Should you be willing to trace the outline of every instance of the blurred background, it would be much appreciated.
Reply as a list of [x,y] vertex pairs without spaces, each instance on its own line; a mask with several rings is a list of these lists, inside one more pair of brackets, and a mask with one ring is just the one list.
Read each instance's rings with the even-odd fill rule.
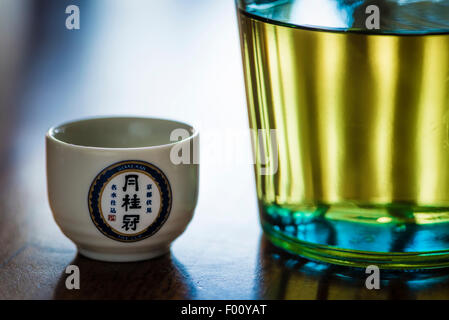
[[[235,11],[233,1],[180,0],[148,1],[99,0],[91,1],[39,0],[0,0],[0,93],[1,119],[13,118],[27,123],[27,131],[42,135],[51,126],[65,121],[88,116],[125,114],[173,118],[192,122],[201,129],[247,128],[242,71]],[[65,10],[69,4],[79,5],[81,13],[81,30],[68,30],[65,26],[66,15]],[[31,147],[40,148],[42,144],[30,143]],[[8,132],[3,125],[2,132]]]

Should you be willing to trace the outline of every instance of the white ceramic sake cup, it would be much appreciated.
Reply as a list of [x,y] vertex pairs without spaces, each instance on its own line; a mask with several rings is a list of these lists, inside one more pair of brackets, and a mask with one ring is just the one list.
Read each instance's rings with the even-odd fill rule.
[[55,220],[63,233],[77,245],[79,252],[83,255],[97,260],[123,262],[149,259],[168,252],[172,241],[183,232],[192,218],[198,195],[198,156],[199,134],[192,126],[176,121],[148,118],[112,117],[110,118],[94,118],[66,123],[50,129],[46,136],[47,178],[49,202]]

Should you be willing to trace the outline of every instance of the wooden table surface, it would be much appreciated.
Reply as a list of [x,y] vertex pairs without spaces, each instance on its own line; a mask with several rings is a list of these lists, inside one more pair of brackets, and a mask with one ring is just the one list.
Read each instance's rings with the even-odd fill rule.
[[[288,255],[271,246],[261,233],[252,171],[249,138],[246,134],[247,120],[237,26],[233,1],[191,1],[177,0],[151,1],[130,1],[110,0],[78,1],[81,11],[81,30],[68,32],[64,27],[66,1],[25,1],[28,34],[23,38],[25,54],[14,74],[15,87],[1,100],[0,139],[0,299],[379,299],[449,299],[449,276],[445,272],[428,275],[403,273],[389,277],[382,275],[381,290],[366,290],[364,273],[315,263]],[[171,253],[149,261],[134,263],[108,263],[91,260],[77,254],[75,245],[62,234],[53,220],[46,196],[44,134],[50,126],[69,120],[91,116],[125,114],[174,118],[196,123],[201,132],[200,196],[194,219],[184,234],[174,242]],[[67,290],[65,286],[65,267],[72,264],[78,265],[81,275],[81,290]],[[231,141],[228,136],[240,131]]]

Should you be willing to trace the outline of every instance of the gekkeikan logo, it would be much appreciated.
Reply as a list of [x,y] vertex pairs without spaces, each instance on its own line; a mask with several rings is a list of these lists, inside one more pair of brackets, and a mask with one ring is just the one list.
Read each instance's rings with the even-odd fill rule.
[[90,214],[93,222],[99,230],[106,236],[117,241],[128,242],[138,241],[150,237],[160,229],[169,216],[172,202],[172,193],[169,181],[162,171],[154,165],[143,161],[131,160],[121,162],[111,165],[100,172],[94,180],[89,191],[88,203]]

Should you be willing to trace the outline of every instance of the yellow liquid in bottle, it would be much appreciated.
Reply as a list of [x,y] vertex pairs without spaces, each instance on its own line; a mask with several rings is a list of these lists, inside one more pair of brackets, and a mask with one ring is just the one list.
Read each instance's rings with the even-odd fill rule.
[[[415,268],[449,265],[449,34],[381,34],[331,31],[294,27],[258,17],[239,10],[239,21],[250,125],[251,129],[265,129],[262,143],[268,147],[267,159],[256,158],[256,182],[264,230],[276,245],[310,258],[346,265],[363,266],[375,262],[386,268]],[[259,175],[263,160],[278,167],[274,175]],[[270,146],[270,129],[276,129],[277,146]],[[437,256],[427,257],[426,253],[440,251]]]

